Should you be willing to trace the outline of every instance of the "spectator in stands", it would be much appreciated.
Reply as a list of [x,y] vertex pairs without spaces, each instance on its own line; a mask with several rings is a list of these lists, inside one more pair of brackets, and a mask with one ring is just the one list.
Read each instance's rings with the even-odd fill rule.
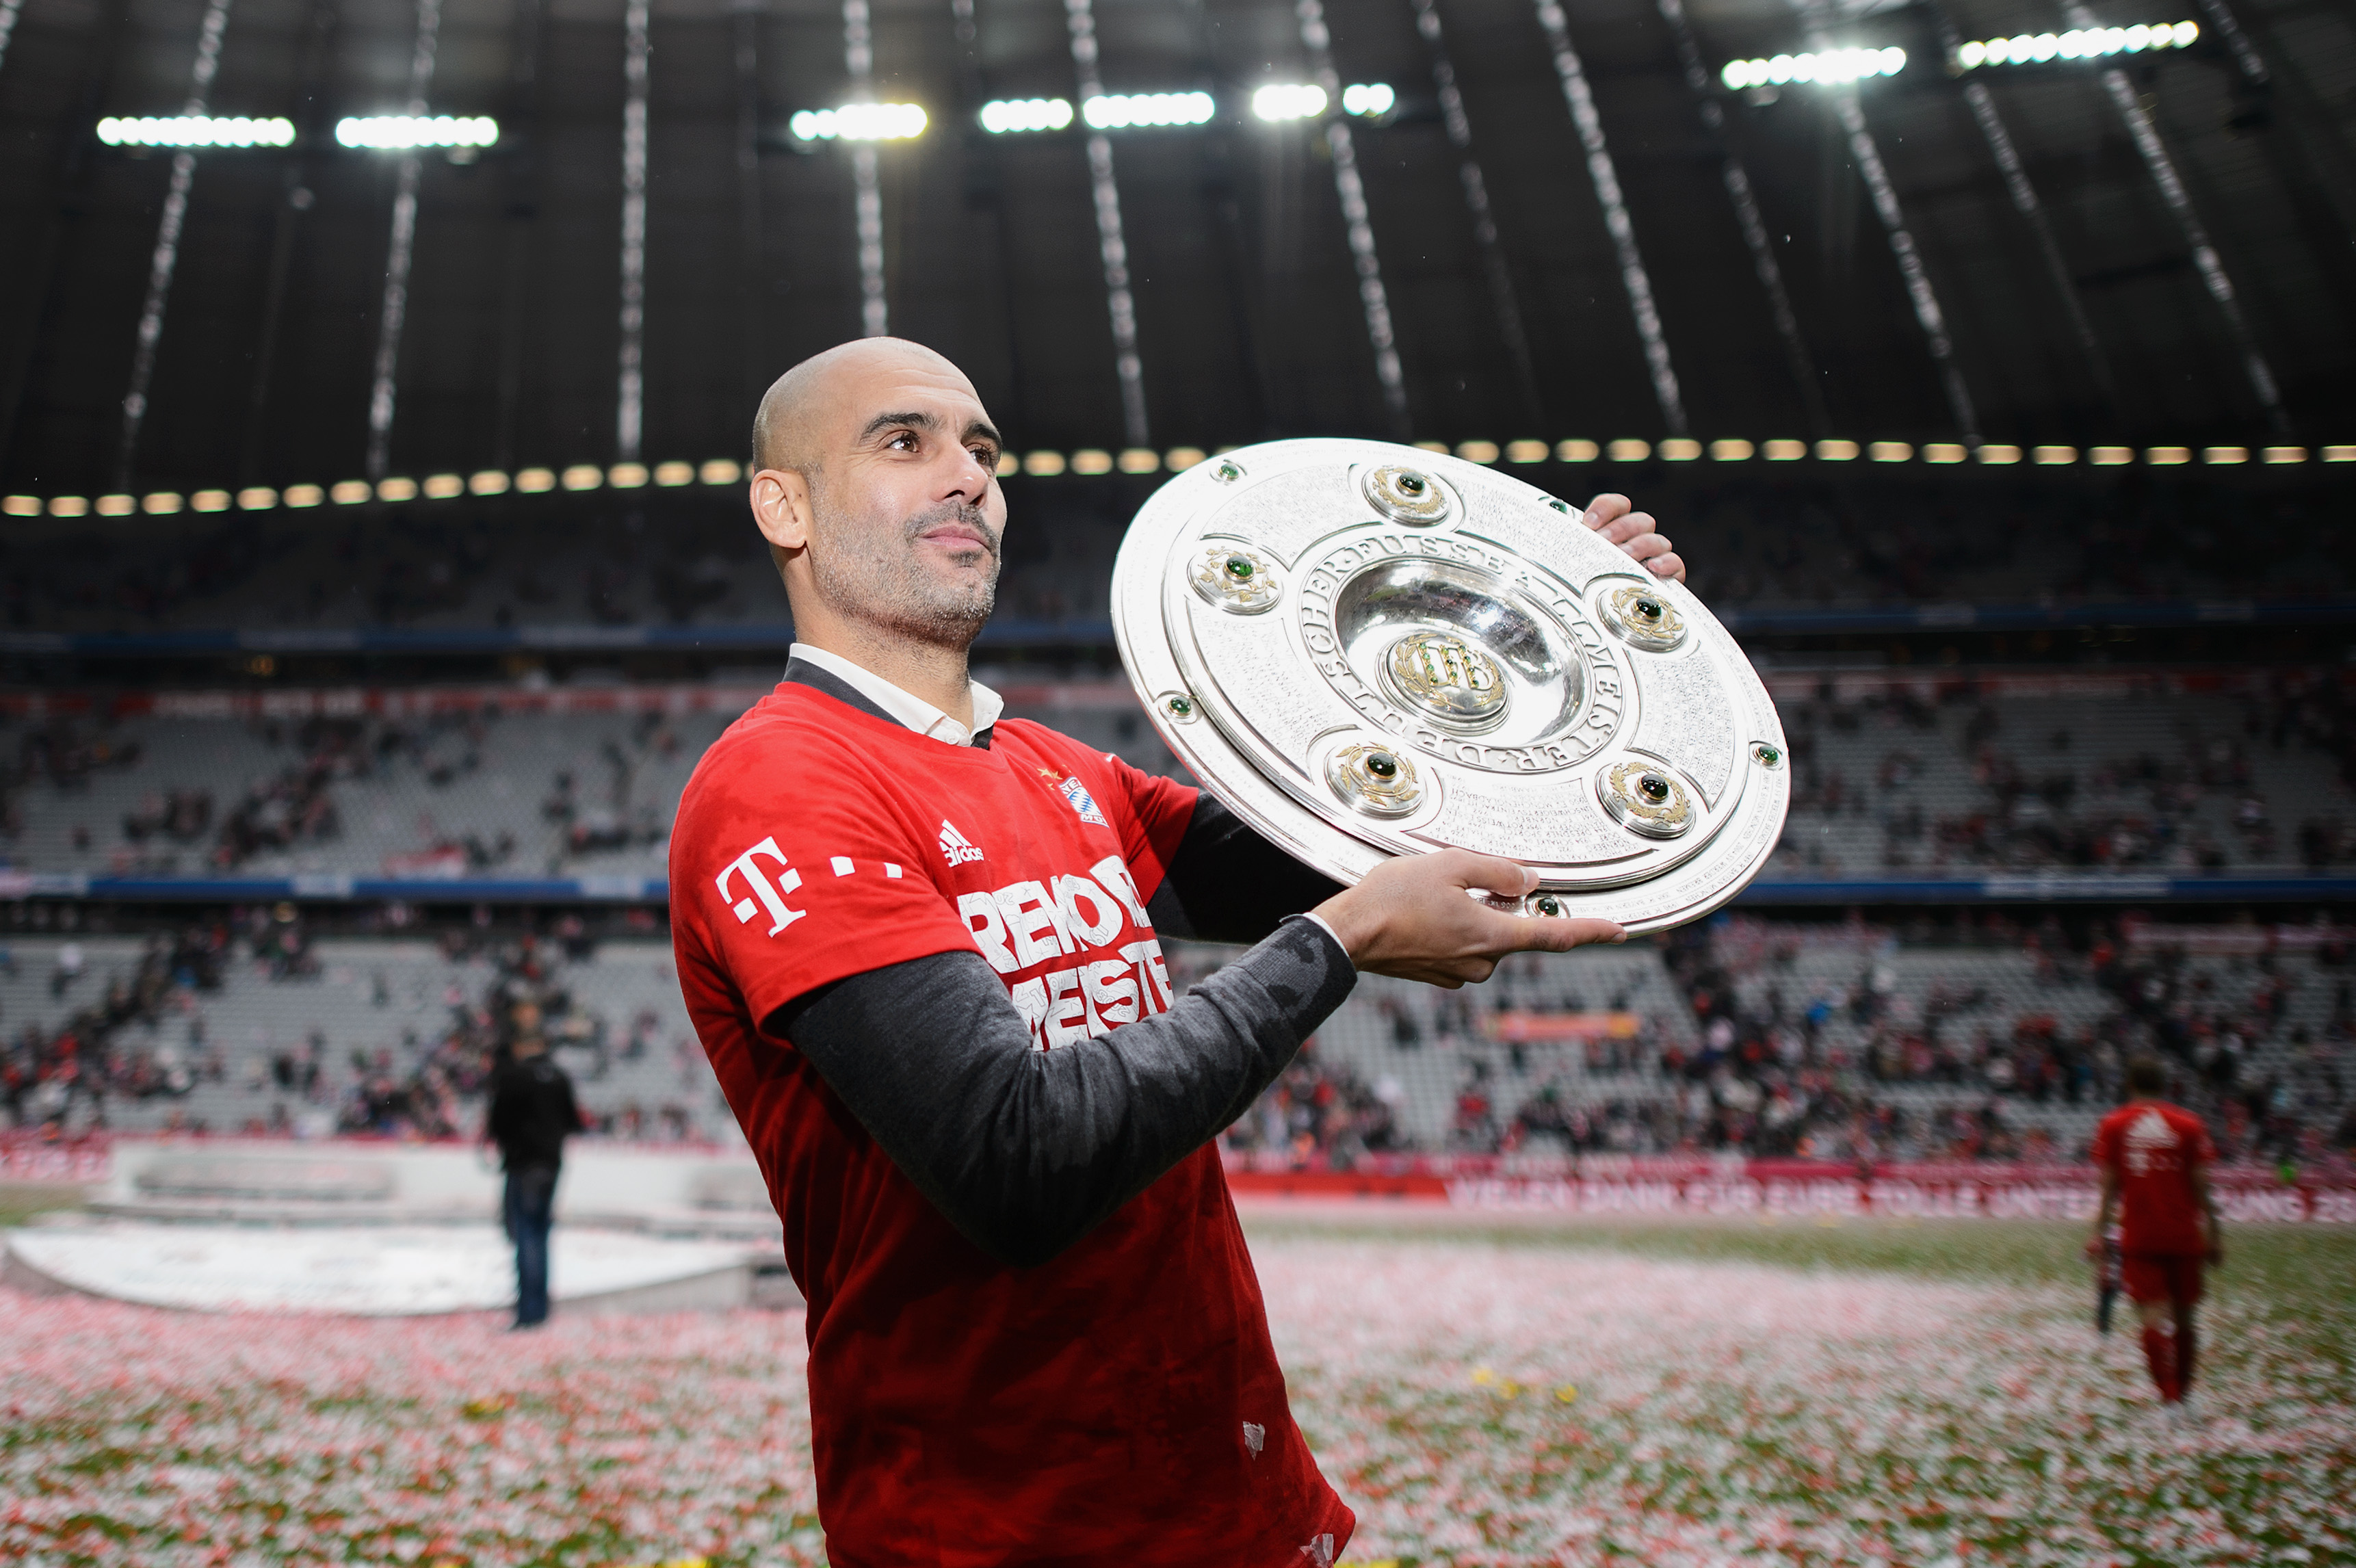
[[514,1327],[526,1330],[541,1325],[548,1316],[548,1252],[555,1187],[560,1177],[565,1137],[586,1129],[569,1078],[549,1056],[538,1006],[528,1003],[516,1006],[508,1061],[495,1077],[486,1123],[486,1138],[498,1144],[506,1177],[503,1200],[504,1223],[516,1251],[518,1298]]

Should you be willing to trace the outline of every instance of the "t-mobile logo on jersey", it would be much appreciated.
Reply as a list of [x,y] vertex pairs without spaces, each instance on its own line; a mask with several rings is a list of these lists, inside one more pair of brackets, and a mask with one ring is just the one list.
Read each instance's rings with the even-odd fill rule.
[[[732,911],[740,923],[748,923],[765,908],[774,922],[766,934],[774,937],[794,921],[803,918],[809,912],[787,908],[782,897],[800,886],[801,875],[787,865],[787,860],[773,836],[765,839],[725,866],[714,881],[723,903],[733,899]],[[773,881],[755,860],[764,855],[775,862],[782,873]],[[730,882],[742,875],[750,896],[736,899],[731,890]]]
[[947,864],[952,867],[962,864],[980,861],[984,858],[982,850],[972,843],[945,818],[941,822],[938,842]]

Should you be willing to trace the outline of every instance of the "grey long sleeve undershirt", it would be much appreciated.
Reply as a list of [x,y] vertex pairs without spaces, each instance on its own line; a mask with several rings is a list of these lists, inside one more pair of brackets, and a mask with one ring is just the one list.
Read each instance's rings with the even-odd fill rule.
[[1029,1268],[1053,1259],[1243,1113],[1355,985],[1355,971],[1338,941],[1316,920],[1293,918],[1175,1002],[1171,1008],[1099,1036],[1044,1052],[1031,1049],[1029,1028],[999,977],[978,953],[947,952],[862,972],[794,1000],[773,1020],[898,1166],[962,1233],[1002,1263]]

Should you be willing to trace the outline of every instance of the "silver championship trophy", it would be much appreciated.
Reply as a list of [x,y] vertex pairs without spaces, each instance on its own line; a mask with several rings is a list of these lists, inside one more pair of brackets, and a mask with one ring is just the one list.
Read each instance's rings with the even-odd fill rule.
[[1720,908],[1761,872],[1777,844],[1791,792],[1784,736],[1772,702],[1734,639],[1683,585],[1659,581],[1586,525],[1569,504],[1493,469],[1444,455],[1371,440],[1284,440],[1229,451],[1178,474],[1148,501],[1130,526],[1114,568],[1110,607],[1124,666],[1174,755],[1227,807],[1304,863],[1349,884],[1388,857],[1452,846],[1515,860],[1540,873],[1541,886],[1516,908],[1532,916],[1599,916],[1639,932],[1677,926]]

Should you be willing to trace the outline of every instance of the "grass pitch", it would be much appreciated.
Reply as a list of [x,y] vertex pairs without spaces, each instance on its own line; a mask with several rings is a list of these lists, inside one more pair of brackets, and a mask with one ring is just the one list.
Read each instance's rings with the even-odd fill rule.
[[[1964,1221],[1574,1223],[1549,1230],[1370,1230],[1254,1219],[1253,1244],[1297,1418],[1361,1524],[1346,1557],[1361,1564],[1797,1564],[1818,1568],[2356,1563],[2356,1424],[2350,1375],[2356,1234],[2289,1227],[2237,1228],[2208,1313],[2200,1424],[2179,1429],[2158,1417],[2131,1332],[2097,1339],[2077,1226]],[[566,1320],[519,1339],[488,1317],[398,1321],[189,1315],[0,1292],[0,1562],[73,1568],[216,1563],[600,1568],[704,1558],[714,1568],[820,1563],[797,1316],[761,1313]]]

